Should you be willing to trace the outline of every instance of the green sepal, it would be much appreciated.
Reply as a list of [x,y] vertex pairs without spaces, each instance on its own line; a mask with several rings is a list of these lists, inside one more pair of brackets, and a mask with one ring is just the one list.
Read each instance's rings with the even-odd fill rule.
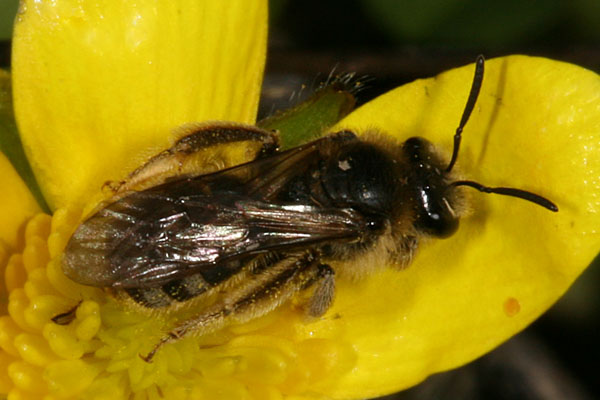
[[19,0],[0,0],[0,40],[8,40],[12,37],[13,23],[19,7]]
[[361,86],[360,82],[350,82],[351,78],[343,77],[319,89],[310,98],[291,108],[280,111],[258,122],[258,126],[267,130],[275,130],[279,132],[281,141],[280,145],[282,149],[288,149],[318,138],[328,129],[349,113],[354,108],[356,101],[352,92]]
[[0,151],[5,154],[17,172],[26,184],[40,206],[45,212],[49,212],[49,208],[41,192],[25,154],[18,132],[15,120],[12,102],[12,88],[10,75],[7,71],[0,69]]

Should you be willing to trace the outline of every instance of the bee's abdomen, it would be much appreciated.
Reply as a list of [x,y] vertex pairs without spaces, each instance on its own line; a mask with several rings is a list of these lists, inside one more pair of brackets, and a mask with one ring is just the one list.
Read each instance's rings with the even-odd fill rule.
[[198,296],[207,291],[210,286],[202,277],[199,273],[185,278],[173,280],[160,287],[154,288],[129,288],[124,290],[134,301],[143,306],[149,308],[158,308],[167,307],[175,303],[186,301]]

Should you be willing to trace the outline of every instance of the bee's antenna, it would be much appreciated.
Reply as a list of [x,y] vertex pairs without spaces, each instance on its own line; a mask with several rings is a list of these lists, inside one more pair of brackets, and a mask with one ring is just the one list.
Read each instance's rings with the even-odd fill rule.
[[461,135],[464,127],[468,121],[476,103],[481,87],[483,81],[484,67],[484,57],[480,54],[475,61],[475,72],[470,92],[461,120],[454,136],[454,142],[453,151],[450,163],[446,169],[446,172],[450,172],[452,169],[457,159],[461,141]]
[[464,180],[462,181],[456,181],[451,183],[450,186],[468,186],[485,193],[492,193],[510,196],[523,199],[539,205],[551,211],[556,212],[558,211],[558,207],[551,201],[543,197],[533,193],[519,189],[502,187],[490,188],[473,181]]

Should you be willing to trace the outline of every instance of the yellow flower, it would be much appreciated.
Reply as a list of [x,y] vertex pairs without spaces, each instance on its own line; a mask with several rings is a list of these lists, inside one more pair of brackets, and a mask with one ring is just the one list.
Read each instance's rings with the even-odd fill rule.
[[[161,314],[153,316],[125,308],[100,290],[75,284],[61,273],[60,255],[84,208],[94,204],[105,181],[121,179],[151,155],[169,146],[171,129],[191,121],[220,120],[254,123],[266,46],[266,1],[229,1],[226,8],[216,1],[187,0],[117,1],[43,0],[23,2],[15,29],[13,59],[14,105],[24,148],[54,215],[43,215],[7,159],[0,155],[0,170],[5,191],[0,199],[0,262],[5,276],[0,321],[0,391],[11,399],[48,398],[214,399],[361,398],[389,393],[417,383],[431,373],[459,366],[481,355],[525,327],[552,304],[590,262],[600,247],[600,77],[576,66],[537,58],[517,56],[488,61],[482,92],[465,132],[459,162],[463,175],[488,185],[520,187],[544,195],[560,205],[558,215],[515,198],[470,193],[472,211],[452,238],[424,243],[411,267],[403,271],[387,269],[362,282],[338,281],[336,302],[324,317],[309,323],[291,303],[259,319],[198,338],[189,338],[164,346],[150,365],[137,356],[149,350],[168,328],[172,317]],[[396,89],[350,114],[338,126],[361,132],[373,128],[397,137],[425,136],[448,152],[470,86],[472,65]],[[76,319],[67,325],[55,324],[51,318],[78,304]]]

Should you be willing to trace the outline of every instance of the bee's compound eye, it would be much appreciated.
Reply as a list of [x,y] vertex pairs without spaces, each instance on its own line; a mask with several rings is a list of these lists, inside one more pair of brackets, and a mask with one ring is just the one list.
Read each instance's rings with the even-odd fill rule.
[[415,227],[424,233],[440,238],[445,238],[450,236],[458,230],[459,219],[452,207],[451,202],[447,199],[443,184],[434,185],[430,183],[417,188],[417,194],[418,201]]
[[453,209],[451,197],[447,198],[448,185],[444,168],[444,164],[436,155],[432,145],[424,138],[414,137],[407,140],[403,146],[409,161],[411,174],[409,182],[409,186],[415,191],[413,199],[416,215],[415,226],[420,232],[440,238],[444,238],[453,234],[458,229],[458,217]]
[[441,208],[437,208],[434,210],[425,208],[421,209],[417,218],[415,225],[420,231],[439,238],[445,238],[450,236],[458,230],[459,219],[455,217]]

